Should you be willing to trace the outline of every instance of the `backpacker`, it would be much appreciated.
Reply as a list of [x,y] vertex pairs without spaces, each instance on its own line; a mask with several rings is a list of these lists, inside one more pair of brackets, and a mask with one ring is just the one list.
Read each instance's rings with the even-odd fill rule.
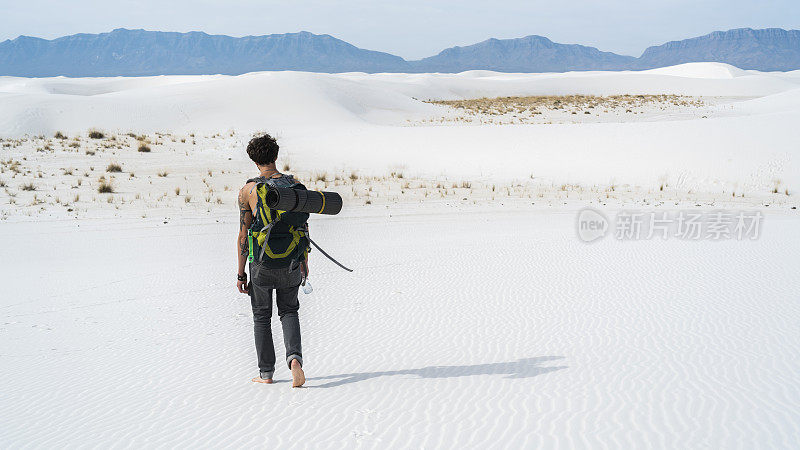
[[269,186],[306,190],[305,186],[297,181],[290,175],[283,175],[276,178],[257,177],[247,181],[256,183],[257,205],[252,224],[248,232],[248,241],[250,250],[248,258],[250,262],[258,262],[267,268],[280,268],[289,267],[306,260],[310,247],[307,230],[308,213],[276,210],[269,209],[266,205],[266,196]]

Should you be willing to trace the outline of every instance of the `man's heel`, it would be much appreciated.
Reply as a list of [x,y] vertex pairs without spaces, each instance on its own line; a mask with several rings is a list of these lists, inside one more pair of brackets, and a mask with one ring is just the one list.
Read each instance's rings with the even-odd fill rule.
[[303,386],[305,382],[305,376],[303,370],[301,366],[297,361],[298,360],[293,360],[291,366],[291,371],[293,380],[292,387],[295,388]]

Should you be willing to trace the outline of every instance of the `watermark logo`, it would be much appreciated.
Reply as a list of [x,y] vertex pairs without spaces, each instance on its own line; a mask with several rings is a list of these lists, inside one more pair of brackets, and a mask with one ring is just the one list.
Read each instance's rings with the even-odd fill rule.
[[585,208],[579,212],[577,220],[577,233],[580,239],[586,242],[591,242],[599,239],[605,236],[609,229],[609,220],[600,212],[590,208]]
[[[694,211],[660,212],[648,212],[624,210],[618,212],[614,218],[613,235],[616,240],[648,240],[656,238],[665,240],[671,238],[683,240],[757,240],[762,228],[763,215],[757,211],[714,211],[705,213]],[[585,242],[591,242],[604,237],[611,228],[609,220],[600,212],[589,207],[580,211],[577,218],[577,233],[579,238]]]

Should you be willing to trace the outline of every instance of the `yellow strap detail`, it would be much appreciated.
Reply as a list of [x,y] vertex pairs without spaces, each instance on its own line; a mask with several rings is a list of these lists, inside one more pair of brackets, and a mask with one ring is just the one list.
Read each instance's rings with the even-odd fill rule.
[[324,192],[320,191],[318,191],[322,196],[322,206],[319,212],[317,213],[322,213],[323,209],[324,211],[325,203],[325,197]]
[[305,236],[304,232],[297,230],[292,230],[293,238],[289,245],[287,246],[286,250],[282,253],[277,254],[272,251],[267,242],[265,243],[266,233],[257,232],[253,234],[257,236],[257,240],[260,246],[264,248],[264,253],[272,259],[279,259],[288,256],[294,249],[298,245],[300,238]]
[[262,223],[266,224],[270,223],[268,219],[272,219],[271,218],[271,214],[268,209],[266,213],[270,215],[268,218],[265,214],[264,210],[265,210],[264,206],[266,203],[266,189],[264,189],[264,185],[260,185],[257,191],[257,193],[261,201],[262,206],[259,210],[260,216],[261,214]]

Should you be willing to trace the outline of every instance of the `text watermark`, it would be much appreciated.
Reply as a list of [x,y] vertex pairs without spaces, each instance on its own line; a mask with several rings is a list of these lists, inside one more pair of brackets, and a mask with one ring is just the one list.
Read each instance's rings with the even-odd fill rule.
[[721,211],[699,212],[695,211],[657,212],[648,212],[629,210],[624,210],[617,212],[612,223],[601,211],[586,207],[578,213],[576,224],[578,237],[585,242],[591,242],[602,238],[609,234],[618,240],[678,239],[683,240],[757,240],[762,229],[763,215],[758,211]]

